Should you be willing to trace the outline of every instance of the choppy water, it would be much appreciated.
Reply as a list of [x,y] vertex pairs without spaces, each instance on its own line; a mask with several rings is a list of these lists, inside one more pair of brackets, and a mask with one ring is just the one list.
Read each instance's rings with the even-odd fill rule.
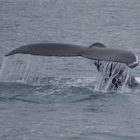
[[[55,42],[72,43],[87,46],[97,41],[101,42],[110,47],[115,48],[121,48],[131,50],[135,52],[140,57],[139,39],[140,33],[140,1],[138,0],[84,0],[19,0],[0,0],[0,51],[1,65],[3,60],[2,70],[0,74],[0,139],[3,140],[59,140],[106,140],[140,140],[140,87],[120,92],[98,92],[94,90],[95,82],[95,78],[98,74],[90,61],[80,57],[74,58],[38,57],[40,56],[20,55],[12,56],[8,58],[4,58],[5,53],[21,45],[38,42]],[[132,70],[132,73],[139,78],[140,76],[140,66]]]

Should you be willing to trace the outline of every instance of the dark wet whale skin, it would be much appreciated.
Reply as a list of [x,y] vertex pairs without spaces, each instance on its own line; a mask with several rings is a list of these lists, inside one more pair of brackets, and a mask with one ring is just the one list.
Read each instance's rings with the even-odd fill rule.
[[99,43],[95,43],[90,46],[91,47],[86,47],[78,45],[67,44],[59,43],[41,43],[37,44],[31,44],[19,47],[19,48],[13,50],[4,56],[9,56],[18,53],[29,54],[33,55],[48,56],[55,56],[64,57],[81,56],[90,59],[96,60],[109,61],[125,63],[130,67],[132,68],[137,66],[138,65],[136,56],[135,55],[135,54],[130,51],[117,49],[107,48],[103,44]]

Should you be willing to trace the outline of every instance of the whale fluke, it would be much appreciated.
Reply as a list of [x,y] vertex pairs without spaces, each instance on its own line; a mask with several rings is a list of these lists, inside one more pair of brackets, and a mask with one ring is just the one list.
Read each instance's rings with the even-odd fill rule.
[[138,60],[135,54],[131,52],[132,51],[118,49],[106,48],[106,46],[100,43],[95,43],[88,47],[84,47],[84,46],[68,44],[56,43],[41,43],[39,44],[31,44],[23,46],[22,46],[11,51],[7,54],[4,56],[8,56],[13,55],[18,53],[35,55],[46,56],[53,56],[66,57],[77,56],[81,56],[90,59],[97,60],[110,61],[124,63],[131,68],[136,67],[138,64]]
[[138,60],[135,54],[130,51],[126,50],[115,49],[107,48],[99,47],[101,48],[93,47],[92,48],[86,49],[82,54],[83,57],[90,59],[99,60],[106,61],[110,61],[124,63],[128,65],[128,66],[132,68],[137,66],[138,64]]
[[44,56],[61,56],[59,57],[64,56],[79,56],[80,54],[80,50],[81,52],[84,48],[77,45],[66,44],[56,43],[41,43],[37,44],[31,44],[23,46],[22,46],[11,51],[7,54],[4,56],[8,56],[13,55],[18,53],[25,54],[37,55]]

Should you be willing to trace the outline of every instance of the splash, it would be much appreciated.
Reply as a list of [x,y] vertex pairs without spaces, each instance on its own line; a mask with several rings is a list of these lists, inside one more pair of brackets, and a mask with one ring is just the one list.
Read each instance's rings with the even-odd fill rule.
[[129,67],[122,63],[106,61],[100,61],[98,60],[94,62],[94,63],[97,68],[99,73],[98,74],[95,86],[95,90],[100,91],[118,90],[122,90],[127,89],[130,87],[135,87],[137,85],[137,81],[135,79],[132,75]]

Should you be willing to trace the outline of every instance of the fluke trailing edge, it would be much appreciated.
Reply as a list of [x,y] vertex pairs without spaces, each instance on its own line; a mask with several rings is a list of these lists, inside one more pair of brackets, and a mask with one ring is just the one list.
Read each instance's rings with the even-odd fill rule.
[[4,56],[8,56],[13,55],[18,53],[35,55],[46,56],[53,56],[66,57],[77,56],[81,56],[90,59],[97,60],[110,61],[124,63],[130,67],[131,68],[136,67],[138,64],[138,60],[135,54],[130,51],[118,49],[106,48],[106,46],[100,43],[95,43],[90,46],[91,47],[86,47],[78,45],[67,44],[57,43],[41,43],[37,44],[31,44],[23,46],[22,46],[11,51],[7,54]]

